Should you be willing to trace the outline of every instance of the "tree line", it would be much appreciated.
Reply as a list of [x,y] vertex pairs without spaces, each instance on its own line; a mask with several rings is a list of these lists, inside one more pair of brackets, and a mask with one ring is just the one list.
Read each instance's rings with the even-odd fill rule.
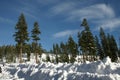
[[[98,55],[101,60],[106,57],[109,56],[113,62],[117,61],[118,57],[120,57],[120,49],[118,49],[118,46],[115,39],[113,35],[109,34],[110,33],[106,34],[103,29],[104,28],[100,28],[99,34],[99,38],[98,36],[94,36],[91,31],[89,25],[87,21],[87,19],[83,19],[81,26],[85,29],[84,30],[80,32],[79,31],[77,36],[78,38],[78,42],[75,42],[71,35],[69,37],[67,42],[66,43],[62,42],[59,44],[53,44],[53,48],[51,51],[51,53],[55,54],[56,60],[55,58],[56,63],[60,62],[64,62],[71,63],[75,62],[76,60],[77,55],[82,55],[83,57],[82,62],[89,61],[94,61],[98,59]],[[35,54],[36,63],[39,63],[38,57],[41,56],[42,52],[44,51],[41,46],[42,45],[38,42],[40,39],[40,35],[41,33],[38,22],[34,22],[33,27],[32,31],[31,29],[31,36],[29,36],[30,33],[28,33],[28,28],[23,12],[19,17],[15,27],[15,32],[13,35],[14,38],[16,42],[16,45],[6,45],[0,46],[0,57],[2,61],[3,59],[1,58],[5,58],[7,62],[11,62],[15,61],[16,57],[19,58],[20,63],[22,63],[22,57],[23,53],[27,53],[27,58],[29,62],[30,59],[30,54],[33,53]],[[50,61],[49,55],[48,57],[47,55],[47,60]],[[32,39],[32,43],[29,43],[29,40]]]
[[[59,62],[65,62],[70,63],[68,62],[72,63],[76,61],[76,57],[79,55],[80,55],[84,56],[82,58],[82,62],[89,61],[94,61],[98,60],[98,56],[100,60],[101,60],[106,57],[109,56],[113,62],[117,61],[118,57],[120,57],[120,49],[118,49],[118,46],[115,39],[113,35],[108,34],[107,35],[104,31],[102,27],[100,28],[99,33],[99,37],[95,35],[95,37],[92,33],[90,29],[89,25],[87,21],[87,19],[83,19],[81,26],[84,27],[84,30],[80,32],[79,31],[77,36],[78,38],[78,42],[75,42],[73,38],[71,37],[73,36],[69,36],[68,41],[65,43],[61,42],[60,44],[53,44],[53,49],[50,51],[55,54],[56,58],[56,62],[58,63]],[[50,61],[48,57],[47,59]]]
[[[20,53],[19,52],[19,47],[16,45],[2,45],[4,46],[0,46],[0,57],[1,61],[6,62],[9,62],[7,63],[12,62],[16,62],[16,59],[19,58]],[[24,44],[22,52],[27,54],[27,61],[30,61],[30,57],[31,53],[34,53],[35,49],[35,47],[34,43],[30,43],[32,44]],[[43,48],[42,50],[40,43],[37,47],[36,53],[37,52],[39,56],[38,57],[40,56],[42,52],[44,52]],[[6,61],[4,61],[4,60],[5,60]]]

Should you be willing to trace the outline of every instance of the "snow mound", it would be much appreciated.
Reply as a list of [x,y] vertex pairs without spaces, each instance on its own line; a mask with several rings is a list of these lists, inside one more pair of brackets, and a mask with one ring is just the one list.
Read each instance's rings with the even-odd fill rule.
[[6,80],[4,79],[9,80],[120,80],[120,63],[112,63],[110,58],[108,57],[102,61],[91,62],[87,63],[72,63],[74,64],[70,63],[69,64],[65,63],[60,63],[56,64],[48,62],[47,63],[43,62],[39,64],[35,64],[35,63],[33,64],[29,63],[19,64],[15,63],[13,64],[6,64],[3,70],[3,72],[4,73],[0,74],[0,80]]

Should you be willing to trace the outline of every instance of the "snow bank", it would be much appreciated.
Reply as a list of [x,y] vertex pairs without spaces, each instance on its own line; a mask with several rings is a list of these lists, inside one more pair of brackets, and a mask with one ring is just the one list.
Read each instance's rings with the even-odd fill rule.
[[108,57],[102,61],[92,62],[86,63],[88,64],[84,63],[76,63],[72,64],[68,63],[70,64],[64,63],[60,63],[56,64],[47,62],[49,63],[32,64],[31,63],[17,64],[6,64],[3,70],[3,73],[0,76],[0,80],[5,79],[5,77],[1,76],[2,75],[6,75],[8,77],[7,80],[9,79],[10,80],[21,80],[19,79],[24,80],[120,80],[120,63],[112,63],[109,57]]

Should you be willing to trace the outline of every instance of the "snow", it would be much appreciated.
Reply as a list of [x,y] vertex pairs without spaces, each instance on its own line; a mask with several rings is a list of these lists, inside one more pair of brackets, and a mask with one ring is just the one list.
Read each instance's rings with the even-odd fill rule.
[[56,64],[48,62],[42,62],[39,64],[37,64],[30,62],[20,64],[16,63],[6,64],[4,65],[6,66],[0,65],[2,69],[2,73],[0,73],[0,80],[120,80],[120,63],[112,63],[110,58],[108,57],[103,60],[104,61],[99,61],[83,63],[77,63],[79,62],[72,63],[66,64],[68,63],[60,63]]

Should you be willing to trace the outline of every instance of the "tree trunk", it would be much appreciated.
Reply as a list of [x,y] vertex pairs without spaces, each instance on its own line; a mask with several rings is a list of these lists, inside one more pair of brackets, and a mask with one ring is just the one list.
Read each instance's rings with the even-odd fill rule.
[[83,54],[83,64],[86,60],[85,59],[85,51]]
[[37,42],[36,40],[35,47],[35,55],[36,63],[38,63],[38,54],[36,50],[37,50]]
[[22,42],[20,45],[20,63],[22,63]]
[[37,55],[38,55],[36,51],[35,52],[36,63],[38,63],[38,60]]

